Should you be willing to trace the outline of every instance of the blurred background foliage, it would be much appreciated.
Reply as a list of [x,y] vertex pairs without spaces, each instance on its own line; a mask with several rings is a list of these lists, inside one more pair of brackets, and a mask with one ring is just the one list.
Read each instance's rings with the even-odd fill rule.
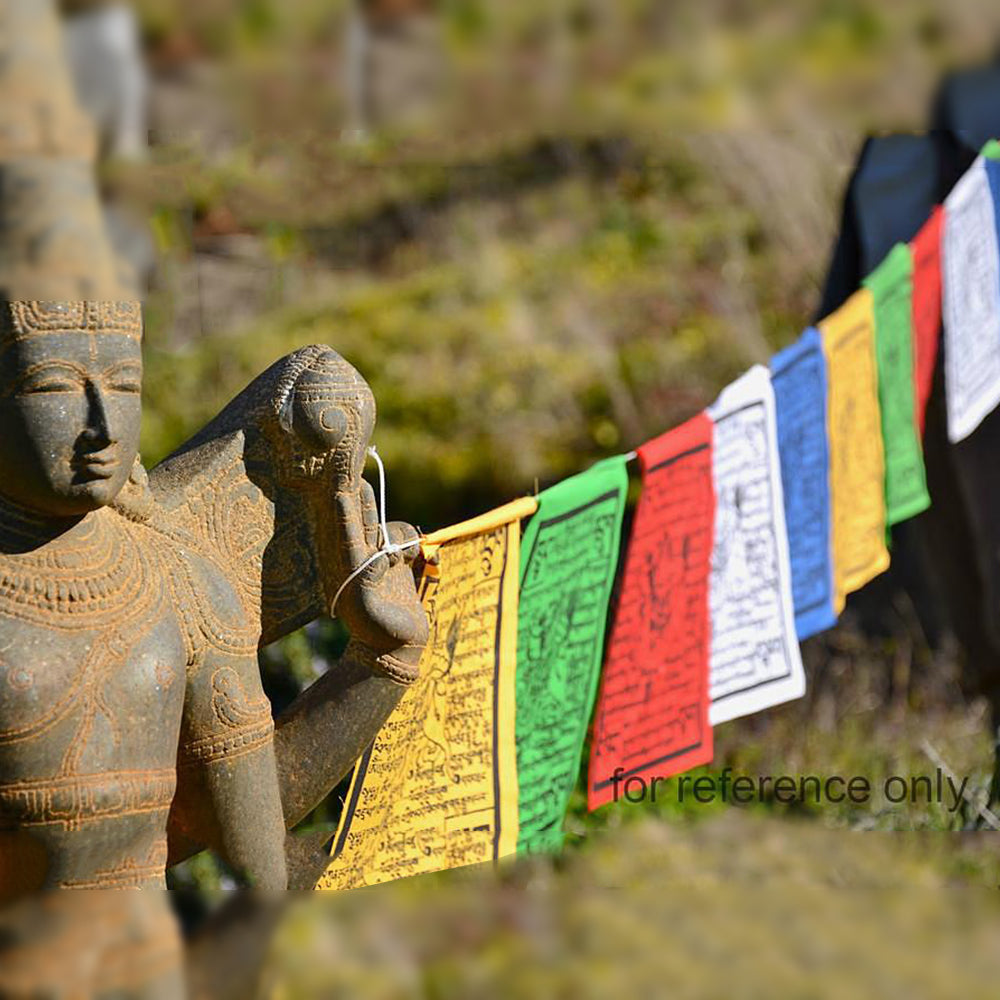
[[[838,221],[842,187],[865,132],[921,128],[942,72],[993,56],[1000,34],[996,5],[970,0],[944,5],[913,0],[671,0],[449,0],[410,4],[422,29],[389,41],[384,79],[361,115],[349,97],[351,5],[345,0],[139,0],[151,72],[152,149],[146,162],[106,164],[105,188],[147,220],[157,253],[147,312],[144,460],[153,465],[197,429],[261,370],[292,349],[314,342],[331,344],[370,380],[380,407],[375,439],[389,471],[389,513],[430,531],[556,481],[609,454],[625,451],[696,413],[732,378],[794,338],[813,317]],[[718,729],[716,764],[751,773],[932,774],[926,741],[984,798],[991,758],[984,706],[961,697],[954,660],[912,640],[912,608],[888,609],[902,625],[875,639],[845,626],[806,646],[811,692],[805,701]],[[974,827],[979,815],[971,803],[954,812],[921,803],[791,809],[772,802],[741,810],[670,804],[610,807],[588,817],[579,794],[568,817],[570,859],[525,861],[515,879],[584,879],[588,863],[643,836],[662,846],[658,865],[680,844],[696,855],[704,817],[714,830],[752,831],[755,811],[793,840],[805,826],[935,830]],[[269,691],[279,706],[334,661],[346,637],[334,623],[319,623],[261,654]],[[988,851],[914,850],[932,883],[997,882]],[[397,891],[423,901],[449,887],[479,894],[487,877],[449,873]],[[433,997],[477,993],[442,957],[420,988]],[[180,873],[182,883],[204,887],[225,882],[217,867],[203,857]],[[420,88],[404,72],[393,82],[396,54],[424,46]],[[707,841],[720,857],[741,853],[744,841],[723,832]],[[860,882],[892,863],[895,851],[878,846]],[[282,959],[291,983],[275,996],[339,995],[311,992]],[[310,955],[301,926],[285,955]],[[336,801],[313,821],[332,821]]]
[[364,998],[478,998],[504,1000],[540,997],[592,1000],[621,995],[670,997],[674,1000],[806,998],[845,1000],[877,991],[880,996],[921,999],[988,995],[997,973],[997,901],[993,892],[956,892],[954,887],[969,883],[969,868],[998,875],[986,835],[957,844],[919,834],[869,835],[864,843],[810,824],[737,814],[687,827],[644,820],[552,865],[538,860],[501,865],[498,871],[468,869],[294,903],[272,947],[267,995],[277,1000]]
[[[835,227],[841,185],[864,130],[922,125],[939,72],[969,50],[964,5],[944,14],[933,5],[812,0],[798,4],[559,0],[545,4],[454,0],[438,4],[441,99],[419,116],[396,115],[392,100],[360,140],[345,135],[343,30],[347,4],[333,0],[159,0],[141,7],[158,81],[152,100],[156,144],[149,164],[109,171],[109,183],[126,192],[151,216],[159,254],[158,288],[149,310],[145,458],[155,463],[200,425],[264,366],[306,341],[329,342],[371,381],[380,405],[377,441],[390,466],[393,512],[429,529],[564,476],[603,455],[625,450],[696,411],[729,379],[791,338],[812,315]],[[981,23],[972,34],[984,49]]]

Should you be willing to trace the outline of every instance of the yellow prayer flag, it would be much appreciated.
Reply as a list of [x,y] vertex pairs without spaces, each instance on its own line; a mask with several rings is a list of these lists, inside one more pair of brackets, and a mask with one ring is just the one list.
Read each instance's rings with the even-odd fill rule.
[[515,737],[515,697],[520,531],[520,520],[538,509],[534,498],[526,498],[474,519],[425,537],[422,546],[427,563],[418,587],[430,624],[430,637],[420,663],[420,677],[405,695],[357,766],[334,843],[332,860],[317,889],[342,889],[373,885],[401,877],[497,859],[515,851],[518,837],[518,796]]
[[437,576],[438,551],[443,544],[450,541],[492,530],[503,525],[529,517],[538,510],[538,500],[533,497],[524,497],[510,502],[491,511],[443,529],[424,535],[421,539],[421,551],[427,563],[424,572],[425,576]]
[[819,324],[828,368],[828,416],[835,606],[838,615],[844,606],[845,597],[888,568],[889,554],[886,545],[886,524],[884,459],[874,334],[874,307],[872,294],[866,287],[853,295],[840,309]]

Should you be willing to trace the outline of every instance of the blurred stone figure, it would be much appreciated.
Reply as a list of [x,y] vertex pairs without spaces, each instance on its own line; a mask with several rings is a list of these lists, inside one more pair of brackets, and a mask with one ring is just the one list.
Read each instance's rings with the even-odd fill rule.
[[[63,0],[61,5],[66,14],[63,33],[70,72],[78,104],[96,128],[99,158],[106,159],[141,161],[147,156],[149,139],[148,114],[149,82],[136,15],[129,4],[104,0]],[[156,263],[154,246],[146,223],[112,197],[102,204],[106,230],[116,256],[119,281],[135,295],[151,286]]]
[[68,56],[78,100],[97,127],[101,155],[112,158],[139,159],[145,156],[148,145],[147,107],[149,83],[141,46],[139,27],[132,7],[126,3],[95,0],[64,0],[62,5],[67,14],[64,31]]
[[93,169],[95,142],[92,125],[72,100],[72,87],[60,42],[59,25],[50,5],[32,0],[6,0],[0,4],[0,240],[0,296],[9,297],[15,289],[31,285],[34,294],[60,293],[79,298],[95,298],[117,288],[116,264],[107,247]]
[[445,54],[434,0],[355,0],[347,29],[345,58],[348,105],[348,135],[361,138],[371,130],[396,125],[405,125],[425,115],[435,102],[441,91]]
[[0,997],[9,1000],[180,1000],[186,997],[181,941],[166,893],[127,893],[110,890],[92,890],[80,892],[51,891],[0,909]]

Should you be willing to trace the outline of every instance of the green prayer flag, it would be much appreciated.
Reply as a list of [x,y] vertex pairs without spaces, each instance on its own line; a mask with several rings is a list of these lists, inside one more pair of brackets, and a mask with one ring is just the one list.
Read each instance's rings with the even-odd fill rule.
[[982,155],[986,158],[996,160],[1000,160],[1000,140],[994,139],[990,139],[982,149]]
[[526,528],[522,544],[518,629],[516,697],[516,739],[519,792],[519,851],[547,851],[561,848],[563,819],[578,776],[583,745],[598,686],[608,604],[616,571],[628,479],[624,455],[607,460],[539,494],[539,509]]
[[915,417],[914,352],[912,322],[913,263],[911,251],[906,244],[897,244],[864,283],[873,296],[879,398],[885,459],[885,479],[887,524],[891,525],[918,514],[930,505],[921,445]]

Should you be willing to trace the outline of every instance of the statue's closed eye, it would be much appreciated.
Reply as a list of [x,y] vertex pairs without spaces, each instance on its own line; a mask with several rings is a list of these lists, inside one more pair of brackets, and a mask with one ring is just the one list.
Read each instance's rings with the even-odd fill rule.
[[[80,367],[65,361],[42,363],[28,370],[17,380],[12,391],[16,395],[27,395],[45,393],[66,393],[83,392],[92,376]],[[141,392],[141,365],[130,361],[113,364],[93,380],[110,392],[137,394]]]
[[18,393],[19,395],[53,392],[73,392],[79,390],[80,384],[75,381],[55,378],[48,378],[40,380],[33,380],[19,387]]
[[114,392],[133,393],[137,394],[141,392],[141,380],[142,370],[140,365],[133,361],[129,361],[112,366],[103,373],[102,380],[108,391]]
[[77,366],[64,362],[51,362],[35,366],[25,371],[16,382],[12,390],[14,395],[27,395],[41,393],[65,393],[82,391],[85,384],[86,373]]

